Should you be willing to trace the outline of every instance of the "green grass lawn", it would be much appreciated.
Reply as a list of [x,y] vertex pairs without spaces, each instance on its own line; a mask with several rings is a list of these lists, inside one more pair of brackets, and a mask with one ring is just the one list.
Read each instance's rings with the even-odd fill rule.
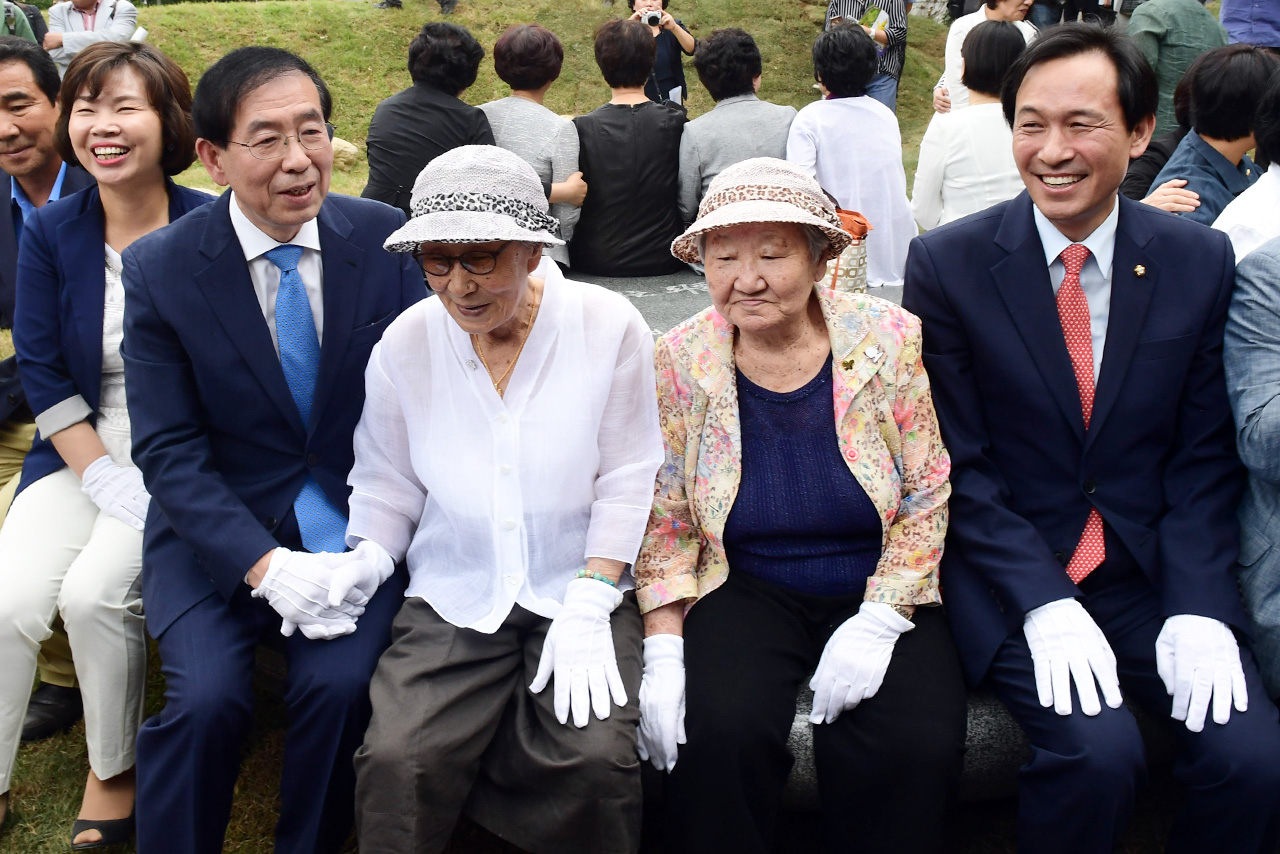
[[[362,148],[370,119],[377,102],[408,85],[407,44],[423,23],[441,17],[435,0],[406,0],[403,11],[373,9],[368,1],[322,0],[299,2],[264,1],[252,3],[195,3],[140,8],[139,23],[150,31],[149,40],[180,63],[194,83],[208,65],[233,47],[267,43],[297,52],[314,64],[334,93],[337,133]],[[761,97],[800,108],[814,100],[810,47],[819,30],[825,3],[760,0],[672,0],[670,10],[698,36],[721,26],[739,26],[754,34],[766,62]],[[597,24],[626,12],[626,5],[604,6],[597,0],[491,0],[464,0],[451,20],[466,26],[488,49],[507,25],[537,21],[557,33],[565,45],[565,68],[546,98],[549,108],[566,115],[588,112],[610,98],[594,62],[591,35]],[[12,813],[0,834],[0,852],[7,854],[63,854],[87,773],[83,724],[64,735],[20,749],[11,796]],[[225,849],[236,854],[270,852],[277,797],[284,716],[271,691],[265,691],[255,731],[247,748]],[[941,71],[945,29],[930,20],[910,18],[907,64],[898,99],[908,186],[914,173],[918,146],[931,112],[931,87]],[[463,97],[477,105],[508,94],[487,57],[476,83]],[[495,852],[507,850],[474,829],[463,828],[455,838],[455,852]],[[364,160],[351,172],[334,174],[334,190],[358,195],[366,180]],[[713,107],[688,61],[691,118]],[[158,663],[153,658],[147,712],[154,713],[161,703],[162,683]],[[191,186],[214,188],[203,168],[197,164],[178,179]],[[8,332],[0,333],[0,357],[12,352]]]
[[[139,23],[150,31],[149,40],[179,62],[195,83],[206,67],[229,50],[248,43],[269,44],[295,51],[313,63],[333,92],[338,135],[358,145],[362,161],[352,172],[334,174],[334,189],[357,195],[366,181],[363,144],[374,108],[382,99],[408,86],[407,45],[423,23],[442,18],[436,0],[405,0],[402,11],[373,9],[370,2],[282,2],[266,0],[246,4],[194,3],[141,8]],[[593,61],[592,32],[597,25],[628,10],[622,0],[610,7],[593,0],[496,0],[477,4],[465,0],[449,19],[467,27],[488,50],[507,26],[535,21],[555,31],[565,45],[565,61],[561,76],[548,92],[546,106],[563,115],[588,113],[611,96]],[[673,0],[670,9],[698,36],[723,25],[740,26],[753,34],[761,48],[765,68],[761,97],[800,108],[815,99],[809,48],[818,31],[826,3],[772,3],[759,0]],[[945,29],[930,20],[911,18],[906,72],[902,83],[899,106],[909,187],[914,171],[919,141],[931,111],[931,88],[941,71]],[[486,56],[475,84],[463,96],[476,105],[508,95],[508,89],[495,75],[490,56]],[[690,62],[686,61],[691,118],[710,110],[714,103],[699,83]],[[202,167],[197,164],[179,179],[190,186],[214,188]]]

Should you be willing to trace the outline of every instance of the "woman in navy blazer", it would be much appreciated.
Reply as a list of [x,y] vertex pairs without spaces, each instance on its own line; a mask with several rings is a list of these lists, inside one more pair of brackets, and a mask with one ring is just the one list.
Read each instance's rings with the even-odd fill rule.
[[101,847],[128,839],[133,830],[134,744],[143,709],[146,657],[140,586],[142,532],[150,498],[130,457],[130,433],[119,351],[124,305],[120,252],[137,239],[211,200],[209,195],[179,187],[169,179],[195,160],[190,87],[183,70],[153,47],[143,44],[101,43],[83,50],[69,67],[61,89],[57,141],[61,157],[90,171],[99,185],[44,207],[27,223],[20,248],[14,338],[21,378],[40,434],[25,462],[19,492],[0,535],[0,740],[0,816],[7,807],[10,778],[39,645],[48,636],[55,613],[61,612],[76,659],[84,701],[90,770],[79,818],[72,829],[72,849]]

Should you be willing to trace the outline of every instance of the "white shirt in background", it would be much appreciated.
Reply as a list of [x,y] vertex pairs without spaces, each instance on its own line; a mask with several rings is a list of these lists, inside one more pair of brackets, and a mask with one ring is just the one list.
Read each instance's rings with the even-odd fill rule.
[[823,189],[834,197],[841,208],[862,213],[873,227],[867,238],[867,286],[902,285],[909,242],[918,234],[907,197],[899,128],[896,116],[886,106],[867,96],[825,99],[802,108],[790,127],[786,159],[813,174]]
[[[352,488],[347,543],[369,538],[399,561],[407,557],[410,580],[406,595],[424,598],[442,618],[457,626],[492,634],[517,604],[548,619],[559,613],[566,586],[590,556],[634,563],[647,525],[656,473],[664,458],[656,404],[652,333],[638,311],[623,297],[599,287],[564,279],[554,263],[543,264],[538,273],[546,278],[538,315],[510,378],[505,397],[499,397],[467,334],[450,318],[439,298],[421,301],[393,321],[372,353],[366,373],[366,404],[354,437],[355,463],[348,480]],[[635,586],[627,572],[618,587]]]
[[942,225],[1015,197],[1023,190],[1024,186],[1012,154],[1012,135],[999,103],[973,105],[963,110],[946,113],[935,113],[922,140],[911,200],[912,212],[919,226],[926,230]]
[[[945,45],[944,58],[944,71],[934,88],[944,87],[948,89],[952,111],[958,110],[969,106],[969,92],[962,80],[963,62],[961,51],[965,39],[971,30],[979,24],[992,19],[988,16],[992,11],[984,3],[977,11],[959,18],[950,27]],[[1033,41],[1038,32],[1035,26],[1026,20],[1014,22],[1022,32],[1027,45]]]
[[1212,227],[1227,234],[1232,244],[1237,264],[1247,255],[1272,239],[1280,236],[1280,163],[1272,163],[1255,184],[1245,190],[1226,206],[1214,222]]

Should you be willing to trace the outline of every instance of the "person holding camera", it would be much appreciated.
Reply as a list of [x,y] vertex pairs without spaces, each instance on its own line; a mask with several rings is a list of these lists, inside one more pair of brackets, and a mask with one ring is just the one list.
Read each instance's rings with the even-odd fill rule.
[[691,56],[695,53],[697,41],[680,20],[674,18],[667,12],[668,0],[627,0],[633,13],[629,19],[642,22],[649,28],[655,39],[656,54],[653,69],[644,87],[644,92],[649,99],[655,101],[669,100],[682,105],[687,96],[687,87],[680,53]]

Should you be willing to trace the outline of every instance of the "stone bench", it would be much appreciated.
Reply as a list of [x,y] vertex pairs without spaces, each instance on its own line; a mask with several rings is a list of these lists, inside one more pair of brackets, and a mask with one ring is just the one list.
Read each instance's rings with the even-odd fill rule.
[[[960,800],[976,801],[1015,796],[1017,769],[1030,758],[1029,745],[1021,730],[1001,702],[989,693],[979,691],[970,693],[964,766],[960,789]],[[789,743],[795,762],[784,795],[784,803],[790,809],[808,811],[818,809],[817,785],[813,757],[812,726],[808,720],[812,702],[812,692],[805,687],[799,697]],[[1157,767],[1171,763],[1175,745],[1169,721],[1157,720],[1130,706],[1136,718],[1146,746],[1150,765]]]
[[[964,766],[960,788],[960,800],[979,801],[1015,796],[1017,770],[1030,756],[1028,741],[1001,702],[988,692],[970,692]],[[817,785],[813,755],[812,726],[808,720],[812,702],[812,691],[802,686],[789,740],[789,748],[795,760],[784,794],[784,806],[795,811],[816,811],[818,807]],[[1150,765],[1157,768],[1171,764],[1175,746],[1171,719],[1158,720],[1131,706],[1145,742]],[[282,644],[273,640],[258,646],[256,674],[258,687],[268,695],[278,697],[283,689],[286,667]],[[645,762],[646,798],[660,789],[660,774]]]

